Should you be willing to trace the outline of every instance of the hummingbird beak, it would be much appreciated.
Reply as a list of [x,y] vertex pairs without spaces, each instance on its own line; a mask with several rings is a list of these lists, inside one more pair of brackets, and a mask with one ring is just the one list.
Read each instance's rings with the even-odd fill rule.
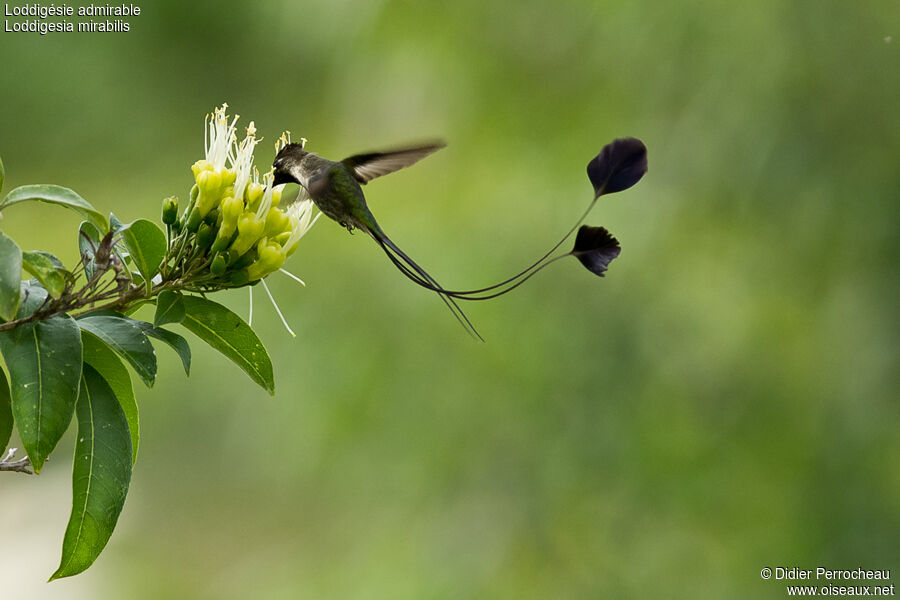
[[277,157],[273,163],[274,171],[274,178],[273,185],[279,185],[287,183],[300,183],[291,173],[287,166],[287,160],[283,157]]
[[274,174],[273,186],[275,186],[287,183],[300,183],[285,170],[276,167]]

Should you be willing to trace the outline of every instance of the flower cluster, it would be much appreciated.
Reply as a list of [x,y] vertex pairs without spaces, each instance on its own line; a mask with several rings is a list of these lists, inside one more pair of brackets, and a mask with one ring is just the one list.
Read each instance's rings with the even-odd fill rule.
[[[307,198],[299,198],[287,207],[281,208],[282,186],[273,186],[274,176],[271,170],[261,176],[253,164],[253,152],[259,140],[253,122],[248,125],[244,139],[238,143],[236,133],[237,116],[230,119],[226,113],[227,104],[207,116],[205,124],[205,158],[197,161],[191,168],[195,181],[187,208],[177,218],[177,200],[165,199],[163,206],[163,220],[177,235],[170,244],[170,252],[185,253],[189,264],[201,267],[201,272],[194,271],[189,274],[209,287],[235,287],[258,281],[282,267],[285,259],[296,251],[299,241],[314,223],[312,201]],[[286,134],[281,137],[279,144],[289,143]]]

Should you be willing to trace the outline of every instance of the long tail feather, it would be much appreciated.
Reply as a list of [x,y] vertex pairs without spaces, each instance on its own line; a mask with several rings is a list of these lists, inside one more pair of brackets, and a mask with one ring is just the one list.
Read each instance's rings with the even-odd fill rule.
[[481,341],[485,341],[477,330],[452,297],[448,296],[438,282],[394,244],[383,232],[367,229],[375,241],[380,245],[394,265],[408,278],[419,285],[437,293],[441,299],[461,325],[474,337]]
[[[463,291],[449,290],[445,292],[449,295],[464,300],[481,300],[494,298],[513,290],[546,266],[565,255],[560,256],[550,259],[551,255],[575,232],[591,211],[596,202],[595,198],[572,228],[547,252],[528,267],[517,274],[499,283],[479,289]],[[517,282],[505,290],[485,296],[478,295],[501,288],[513,282]]]
[[[373,238],[379,243],[401,272],[417,285],[441,295],[445,302],[456,300],[472,301],[492,299],[505,294],[518,287],[537,273],[557,260],[566,256],[571,253],[564,254],[551,258],[551,254],[559,248],[574,232],[587,216],[595,204],[596,198],[572,228],[544,255],[528,267],[512,277],[491,286],[472,290],[447,290],[441,286],[412,260],[406,255],[381,232],[372,234]],[[456,315],[457,310],[451,309]]]

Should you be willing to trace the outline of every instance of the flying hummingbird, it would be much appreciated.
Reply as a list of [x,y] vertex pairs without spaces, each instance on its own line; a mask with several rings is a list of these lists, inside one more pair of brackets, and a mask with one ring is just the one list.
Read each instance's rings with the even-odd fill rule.
[[550,259],[550,255],[577,229],[601,195],[623,190],[635,184],[647,170],[646,146],[635,138],[622,138],[608,144],[588,165],[588,175],[594,187],[594,198],[586,212],[559,243],[531,266],[503,282],[477,290],[459,291],[447,290],[395,245],[385,233],[368,207],[361,186],[378,177],[392,173],[415,163],[445,146],[442,141],[392,150],[353,155],[340,161],[326,159],[304,149],[304,144],[288,143],[278,152],[274,162],[274,184],[297,183],[306,190],[312,200],[324,214],[349,230],[359,229],[369,234],[384,251],[395,266],[408,278],[417,284],[438,294],[460,323],[475,337],[483,340],[455,300],[485,300],[502,295],[517,287],[547,265],[569,255],[575,256],[591,271],[602,277],[610,262],[620,253],[619,243],[604,228],[584,226],[579,230],[573,250]]

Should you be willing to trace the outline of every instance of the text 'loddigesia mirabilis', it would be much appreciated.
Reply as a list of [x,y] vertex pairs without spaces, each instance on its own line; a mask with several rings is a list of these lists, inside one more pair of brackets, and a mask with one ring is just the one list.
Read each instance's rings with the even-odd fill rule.
[[109,4],[95,3],[79,5],[60,3],[32,3],[16,4],[4,3],[4,24],[3,31],[9,33],[36,33],[42,35],[53,33],[93,33],[104,32],[121,33],[130,31],[133,19],[141,14],[141,6],[134,4]]

